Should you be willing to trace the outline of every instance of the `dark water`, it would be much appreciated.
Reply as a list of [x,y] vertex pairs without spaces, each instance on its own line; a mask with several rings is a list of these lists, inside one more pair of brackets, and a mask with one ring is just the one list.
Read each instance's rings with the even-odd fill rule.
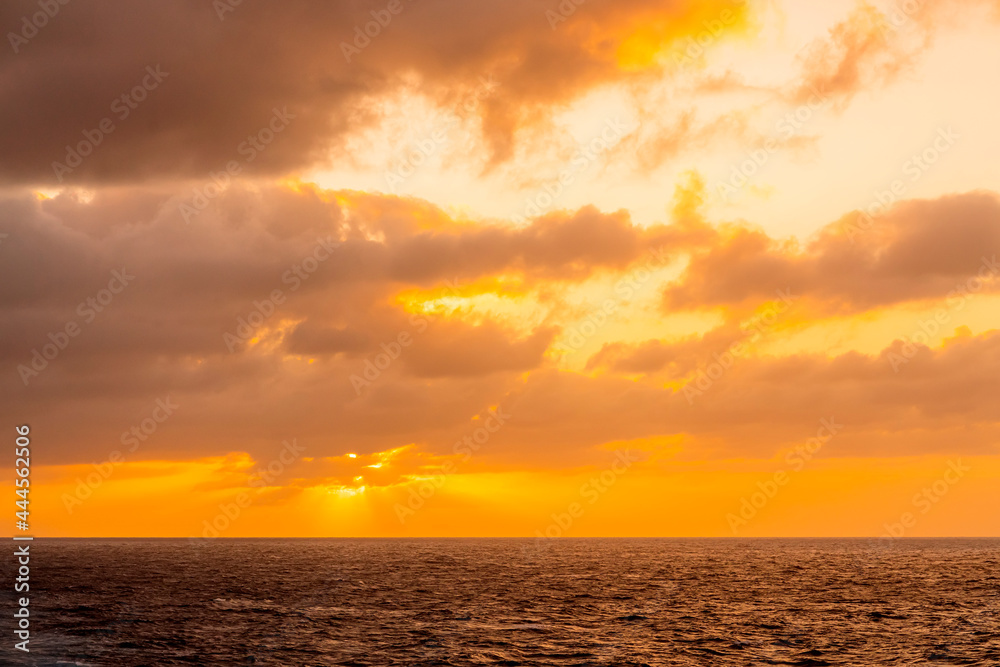
[[[46,540],[33,543],[31,609],[34,633],[29,659],[12,650],[11,617],[7,610],[0,664],[50,665],[828,665],[1000,665],[1000,540],[904,540],[880,545],[865,540],[698,540],[564,539],[539,550],[531,540],[223,540],[198,549],[184,540]],[[2,558],[4,581],[13,581],[12,558]],[[4,610],[13,609],[12,585],[4,590]]]

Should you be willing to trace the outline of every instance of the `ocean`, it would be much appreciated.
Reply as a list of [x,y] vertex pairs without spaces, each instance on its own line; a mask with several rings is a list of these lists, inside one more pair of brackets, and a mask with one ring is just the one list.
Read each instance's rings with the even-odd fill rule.
[[567,539],[540,541],[523,539],[223,539],[200,546],[185,540],[37,540],[31,545],[31,653],[15,652],[10,611],[15,607],[13,558],[2,559],[7,626],[0,661],[4,665],[589,665],[1000,665],[1000,539],[911,539],[884,541],[845,539]]

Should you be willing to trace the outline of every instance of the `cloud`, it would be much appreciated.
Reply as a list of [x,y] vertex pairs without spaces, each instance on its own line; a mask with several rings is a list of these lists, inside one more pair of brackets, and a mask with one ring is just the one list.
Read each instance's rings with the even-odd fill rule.
[[368,335],[346,327],[341,328],[317,326],[310,326],[307,321],[298,325],[285,339],[286,348],[290,353],[307,356],[324,354],[357,353],[370,350]]
[[[270,461],[279,442],[296,436],[316,458],[385,452],[410,444],[427,456],[445,456],[487,406],[500,405],[514,416],[470,465],[529,469],[591,463],[607,442],[677,438],[684,457],[764,456],[812,429],[820,406],[857,430],[842,440],[846,451],[908,452],[902,439],[880,445],[877,435],[904,419],[920,452],[936,447],[934,436],[966,424],[975,431],[962,446],[981,453],[997,440],[988,397],[998,358],[996,333],[950,339],[942,348],[917,347],[898,374],[882,355],[815,353],[776,358],[747,355],[692,405],[683,394],[684,383],[741,336],[739,323],[781,287],[801,298],[808,313],[860,312],[912,300],[944,301],[950,289],[977,274],[983,253],[998,243],[998,197],[985,192],[905,202],[886,213],[851,241],[845,231],[856,213],[828,226],[805,244],[776,240],[748,226],[710,225],[699,216],[700,182],[694,177],[676,192],[671,223],[639,228],[623,213],[605,214],[591,208],[541,217],[522,227],[460,219],[420,201],[293,185],[268,187],[231,186],[188,226],[179,218],[176,188],[105,189],[44,199],[26,195],[0,201],[6,226],[0,268],[0,333],[4,340],[0,395],[18,419],[46,425],[47,463],[81,463],[106,459],[165,396],[182,406],[133,453],[134,460],[179,460],[246,452],[256,461]],[[562,301],[569,288],[585,299],[607,296],[593,285],[612,284],[662,246],[669,258],[691,259],[672,283],[650,286],[671,310],[724,309],[724,322],[706,334],[630,340],[610,334],[580,373],[563,369],[548,350],[578,309]],[[18,370],[73,321],[81,329],[26,387]],[[350,380],[404,331],[413,341],[359,393]],[[88,321],[78,310],[122,269],[135,277]],[[647,307],[638,301],[614,316],[625,323]],[[251,331],[230,351],[223,334],[238,334],[244,322]],[[513,316],[529,295],[537,314]],[[302,473],[303,477],[341,480],[341,472]],[[511,311],[475,300],[491,294]],[[317,254],[327,236],[339,243]],[[511,277],[518,289],[506,292],[504,277]],[[266,305],[276,289],[284,300]]]
[[[768,458],[814,434],[812,424],[825,416],[845,425],[835,456],[898,456],[957,451],[973,453],[995,452],[1000,436],[1000,424],[989,407],[990,377],[1000,362],[1000,332],[995,330],[978,336],[961,335],[947,340],[941,349],[922,346],[906,367],[896,373],[889,355],[901,353],[901,341],[872,356],[851,352],[831,357],[818,353],[782,357],[758,356],[740,359],[692,404],[680,388],[664,388],[657,378],[643,383],[608,374],[593,377],[556,371],[537,372],[505,401],[517,418],[511,428],[519,444],[519,455],[550,465],[569,451],[584,451],[610,441],[652,439],[674,436],[681,438],[684,461],[723,458]],[[965,429],[965,434],[957,443],[949,434]]]
[[431,326],[413,345],[413,355],[407,355],[406,363],[419,377],[439,377],[472,376],[502,371],[515,372],[533,370],[541,364],[543,355],[557,333],[555,327],[543,327],[520,339],[516,338],[495,323],[489,322],[476,326],[455,322],[443,321]]
[[917,2],[917,11],[907,12],[895,6],[886,13],[862,1],[847,18],[830,29],[828,36],[814,41],[801,54],[802,78],[792,99],[796,103],[805,103],[818,92],[824,97],[834,99],[842,109],[858,92],[883,88],[894,81],[915,64],[916,59],[928,46],[932,37],[934,25],[923,20],[926,9]]
[[[552,325],[520,327],[488,313],[471,323],[443,312],[409,312],[397,296],[406,290],[506,289],[495,281],[498,275],[516,276],[522,292],[587,280],[597,272],[613,273],[641,256],[652,236],[622,214],[602,214],[593,209],[548,216],[525,226],[476,224],[454,219],[425,202],[293,186],[251,187],[233,184],[187,226],[176,211],[185,194],[168,187],[100,188],[88,194],[70,190],[50,200],[25,194],[0,201],[6,225],[0,268],[0,333],[5,341],[0,391],[26,420],[59,413],[66,416],[51,450],[53,457],[106,457],[129,428],[146,417],[157,397],[183,397],[184,409],[143,445],[142,456],[174,457],[245,450],[261,457],[271,441],[290,436],[262,407],[260,415],[270,425],[239,426],[248,405],[243,387],[258,386],[282,405],[278,412],[302,416],[306,436],[327,430],[303,410],[316,409],[315,399],[293,398],[310,383],[338,408],[319,412],[355,424],[329,446],[386,442],[409,429],[408,419],[371,424],[367,416],[345,417],[352,410],[397,409],[425,411],[422,420],[454,422],[492,401],[503,377],[539,367],[557,329]],[[415,342],[372,390],[359,398],[347,379],[405,329],[414,334]],[[440,405],[428,410],[423,382],[451,382],[469,382],[460,395],[441,396]],[[116,271],[133,277],[112,295],[107,288]],[[191,424],[205,419],[198,437],[176,437]],[[41,356],[55,341],[62,345],[54,359]],[[426,321],[427,333],[418,337],[413,318]]]
[[898,303],[930,299],[943,299],[971,280],[983,278],[989,291],[997,284],[997,273],[987,261],[1000,252],[1000,199],[992,192],[975,192],[932,200],[917,200],[900,203],[885,214],[870,221],[855,212],[825,227],[803,246],[792,240],[779,241],[750,226],[726,227],[716,243],[694,253],[681,278],[663,291],[665,310],[752,306],[772,298],[777,290],[788,289],[805,296],[811,306],[823,312],[859,312]]
[[735,325],[727,324],[700,335],[688,336],[676,341],[649,340],[635,345],[619,342],[605,343],[600,350],[589,358],[586,365],[586,370],[605,369],[611,372],[624,374],[653,373],[667,369],[671,377],[683,377],[711,360],[711,355],[727,349],[747,335]]
[[[459,0],[401,3],[399,13],[389,14],[386,3],[373,1],[324,5],[296,0],[272,6],[244,2],[219,16],[217,4],[182,0],[168,6],[121,1],[67,6],[26,44],[0,54],[6,96],[19,102],[0,109],[0,182],[40,184],[59,182],[53,162],[66,163],[69,149],[91,142],[79,165],[60,175],[71,183],[147,182],[153,179],[201,179],[237,160],[244,176],[267,177],[353,159],[346,137],[380,122],[379,101],[396,92],[416,89],[445,109],[481,85],[482,77],[495,76],[503,91],[484,100],[477,114],[493,164],[512,156],[519,129],[547,118],[553,110],[602,85],[662,71],[655,56],[688,33],[704,30],[702,23],[732,5],[722,0],[700,3],[591,0],[553,29],[545,11],[559,8],[528,0],[473,5]],[[38,8],[34,2],[6,2],[0,10],[0,24],[14,26]],[[279,132],[271,123],[276,110],[288,120]],[[162,72],[153,87],[147,68]],[[268,44],[268,58],[260,58],[260,44]]]

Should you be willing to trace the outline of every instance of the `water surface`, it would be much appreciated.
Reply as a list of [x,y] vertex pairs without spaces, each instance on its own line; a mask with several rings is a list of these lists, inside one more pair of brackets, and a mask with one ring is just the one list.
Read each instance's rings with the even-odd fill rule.
[[[9,637],[0,651],[0,663],[43,665],[854,665],[1000,665],[1000,540],[812,540],[563,539],[540,543],[526,539],[330,540],[219,540],[198,548],[186,540],[39,540],[32,545],[32,651],[29,658],[12,650]],[[11,558],[4,558],[4,577],[12,582]],[[13,590],[4,591],[5,609],[13,609]]]

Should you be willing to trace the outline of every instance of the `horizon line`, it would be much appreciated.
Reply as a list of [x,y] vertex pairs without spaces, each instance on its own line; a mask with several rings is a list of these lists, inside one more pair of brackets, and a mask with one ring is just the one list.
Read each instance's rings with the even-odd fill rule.
[[[540,536],[476,536],[232,536],[226,537],[170,536],[31,536],[32,540],[185,540],[209,541],[230,540],[432,540],[457,540],[480,539],[511,540],[602,540],[625,539],[671,540],[869,540],[887,541],[969,539],[986,540],[1000,540],[1000,535],[992,536],[906,536],[899,537],[883,536],[562,536],[556,537]],[[9,536],[9,540],[20,536]]]

